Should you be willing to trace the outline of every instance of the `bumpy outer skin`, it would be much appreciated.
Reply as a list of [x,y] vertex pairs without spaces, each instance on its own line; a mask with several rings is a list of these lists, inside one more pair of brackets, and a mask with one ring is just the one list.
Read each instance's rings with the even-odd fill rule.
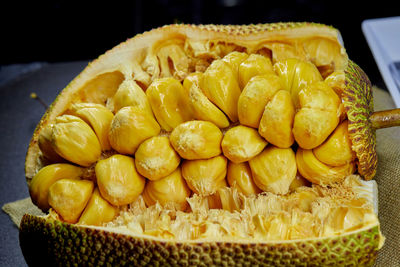
[[50,219],[29,215],[25,215],[21,221],[20,244],[27,263],[32,266],[105,266],[118,266],[122,265],[135,266],[143,265],[154,266],[372,266],[376,258],[380,238],[378,225],[365,230],[340,236],[302,241],[253,243],[217,242],[185,242],[164,241],[124,235],[91,228],[86,228]]
[[356,153],[358,160],[358,171],[366,180],[370,180],[375,176],[377,167],[376,138],[375,128],[374,130],[369,119],[374,110],[373,105],[373,99],[371,83],[367,76],[361,68],[349,59],[348,66],[345,71],[345,80],[346,88],[343,92],[342,99],[347,115],[349,123],[348,126],[349,137],[352,142],[352,148]]

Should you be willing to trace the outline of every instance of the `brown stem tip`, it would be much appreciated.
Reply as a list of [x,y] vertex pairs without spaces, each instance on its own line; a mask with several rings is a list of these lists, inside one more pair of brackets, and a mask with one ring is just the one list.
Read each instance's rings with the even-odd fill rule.
[[376,129],[386,128],[396,126],[400,126],[400,109],[393,109],[391,110],[387,110],[375,112],[369,118],[371,122],[373,128]]
[[36,100],[40,102],[38,103],[41,103],[47,110],[48,106],[35,92],[32,92],[30,95],[31,98]]

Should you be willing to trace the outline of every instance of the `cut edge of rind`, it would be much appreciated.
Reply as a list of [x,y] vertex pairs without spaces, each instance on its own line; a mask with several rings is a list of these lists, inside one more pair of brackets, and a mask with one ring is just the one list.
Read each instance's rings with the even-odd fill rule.
[[368,227],[341,235],[322,238],[274,242],[230,242],[216,241],[180,242],[163,240],[152,238],[131,236],[119,233],[93,228],[78,226],[43,217],[31,215],[24,215],[21,222],[20,233],[20,244],[25,258],[28,264],[37,265],[47,261],[52,264],[68,261],[74,261],[79,264],[91,263],[96,264],[112,263],[133,264],[170,264],[175,262],[181,264],[197,265],[201,263],[216,264],[222,260],[234,264],[249,262],[256,264],[293,264],[308,263],[314,266],[329,265],[353,264],[355,266],[371,266],[375,261],[382,240],[379,223]]

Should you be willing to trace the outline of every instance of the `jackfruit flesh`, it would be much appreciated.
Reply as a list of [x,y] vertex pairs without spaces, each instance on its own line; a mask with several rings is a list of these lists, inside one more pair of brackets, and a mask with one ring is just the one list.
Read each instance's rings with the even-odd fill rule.
[[280,43],[267,44],[275,53],[236,50],[228,44],[218,44],[215,51],[209,54],[190,55],[180,42],[167,42],[142,59],[142,64],[133,66],[135,75],[120,79],[119,72],[97,76],[92,84],[98,84],[104,76],[112,91],[91,97],[81,96],[43,129],[38,139],[41,154],[50,164],[39,170],[30,185],[30,193],[35,204],[66,222],[110,227],[136,234],[149,235],[172,240],[289,240],[330,236],[348,232],[378,222],[370,198],[373,185],[362,182],[356,173],[356,159],[348,133],[348,124],[341,102],[340,96],[344,86],[343,71],[334,67],[341,62],[338,58],[329,56],[329,51],[337,48],[328,42],[304,40],[304,48],[313,58],[300,57],[291,45]]

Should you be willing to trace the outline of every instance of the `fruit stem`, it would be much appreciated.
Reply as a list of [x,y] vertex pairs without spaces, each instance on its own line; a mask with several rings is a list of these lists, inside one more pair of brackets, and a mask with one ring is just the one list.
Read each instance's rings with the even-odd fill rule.
[[31,98],[38,101],[38,102],[42,104],[45,108],[46,110],[48,107],[48,106],[36,93],[32,92],[30,95]]
[[378,129],[391,127],[396,126],[400,126],[400,109],[393,109],[391,110],[387,110],[375,112],[369,118],[371,122],[374,129]]

